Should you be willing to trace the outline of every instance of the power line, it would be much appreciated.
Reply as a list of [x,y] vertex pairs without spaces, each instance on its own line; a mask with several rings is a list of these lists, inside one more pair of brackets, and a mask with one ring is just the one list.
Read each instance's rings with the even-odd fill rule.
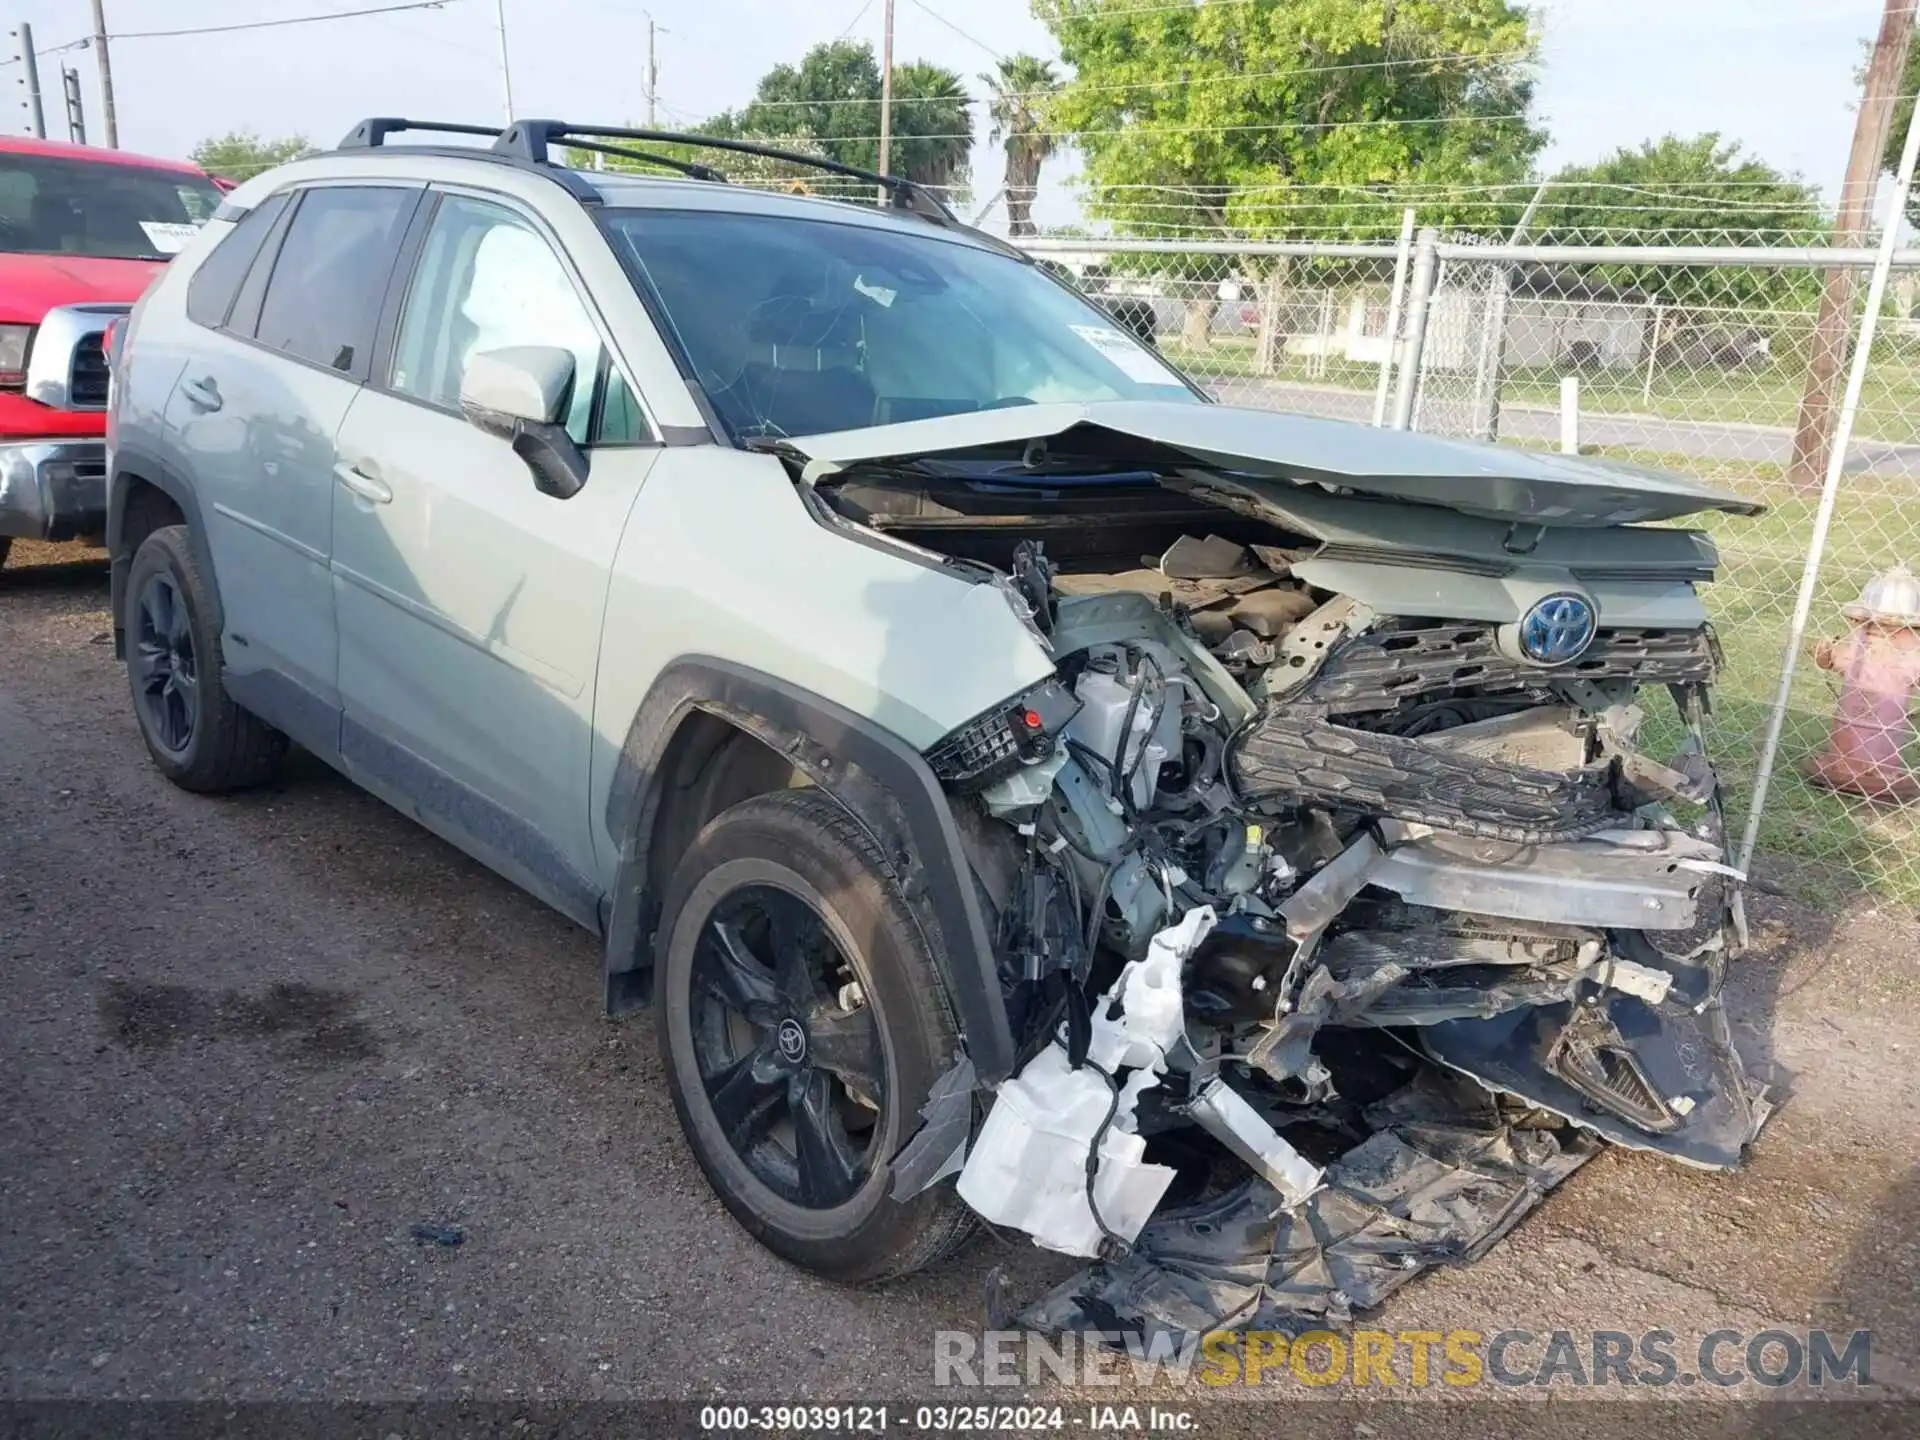
[[462,0],[409,0],[409,2],[367,8],[221,25],[161,30],[116,32],[110,37],[115,40],[180,37],[274,28],[429,9],[441,9]]
[[[1078,82],[1067,82],[1080,94],[1175,88],[1187,89],[1210,85],[1239,84],[1354,71],[1464,61],[1499,62],[1509,60],[1529,60],[1534,58],[1529,50],[1498,52],[1463,52],[1394,59],[1384,59],[1233,75],[1222,75],[1158,81],[1118,82],[1101,85],[1082,85]],[[783,108],[877,103],[855,97],[800,101],[751,101],[763,108]],[[1009,99],[1042,99],[1060,92],[1053,90],[1010,93]],[[965,104],[982,106],[991,102],[969,98]]]
[[991,56],[997,61],[1006,59],[1004,55],[945,18],[921,0],[909,0],[916,8],[938,23]]
[[853,30],[871,7],[872,0],[863,0],[863,2],[852,18],[839,34],[837,39],[844,40]]
[[[1528,119],[1524,113],[1397,118],[1305,123],[1276,122],[1224,126],[1212,125],[1173,127],[1124,126],[1115,128],[1021,132],[1036,137],[1070,140],[1092,136],[1119,135],[1140,136],[1282,131],[1320,132],[1359,128],[1503,122]],[[973,139],[972,131],[942,134],[914,135],[912,139],[922,141]],[[877,136],[834,136],[828,137],[837,143],[877,140]],[[914,97],[894,102],[898,105],[935,101],[939,97]]]

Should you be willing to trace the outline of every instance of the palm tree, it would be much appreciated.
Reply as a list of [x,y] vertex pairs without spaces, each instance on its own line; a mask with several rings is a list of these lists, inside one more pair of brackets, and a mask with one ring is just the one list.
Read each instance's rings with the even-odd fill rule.
[[1005,190],[1010,234],[1015,237],[1035,234],[1030,216],[1042,164],[1056,149],[1055,137],[1048,133],[1048,101],[1062,84],[1051,63],[1025,53],[1001,59],[994,71],[980,75],[989,88],[990,140],[1005,142],[1006,164]]
[[910,62],[894,66],[893,80],[892,149],[889,166],[893,173],[926,185],[956,190],[963,188],[967,180],[972,141],[972,123],[963,82],[957,73],[929,62]]

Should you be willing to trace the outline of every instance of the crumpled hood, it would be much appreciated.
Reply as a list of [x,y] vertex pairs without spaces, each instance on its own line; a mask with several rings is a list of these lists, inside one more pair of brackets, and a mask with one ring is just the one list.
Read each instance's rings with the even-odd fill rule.
[[1046,440],[1056,459],[1075,454],[1141,465],[1198,466],[1297,485],[1319,485],[1503,520],[1524,519],[1547,525],[1595,527],[1665,520],[1710,509],[1751,516],[1765,507],[1676,475],[1608,460],[1566,456],[1285,413],[1208,404],[1150,401],[1115,401],[1021,406],[782,440],[779,452],[809,463],[815,476],[862,462],[907,460]]

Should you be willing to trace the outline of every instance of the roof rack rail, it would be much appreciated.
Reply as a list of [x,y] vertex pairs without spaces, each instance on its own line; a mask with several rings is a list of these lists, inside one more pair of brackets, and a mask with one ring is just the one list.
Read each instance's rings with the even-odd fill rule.
[[728,183],[728,177],[720,171],[698,163],[640,150],[576,138],[568,141],[574,148],[594,153],[639,160],[658,165],[698,180],[723,184]]
[[531,119],[515,121],[498,134],[493,151],[542,164],[552,164],[547,148],[556,143],[570,143],[591,151],[595,139],[632,140],[719,150],[777,160],[870,183],[886,192],[890,205],[942,225],[958,225],[957,216],[930,190],[914,181],[846,165],[833,160],[729,138],[659,130],[576,124],[555,120]]
[[501,127],[452,122],[422,121],[396,117],[370,117],[359,122],[337,145],[338,150],[382,147],[388,135],[410,131],[416,131],[498,137],[503,133]]

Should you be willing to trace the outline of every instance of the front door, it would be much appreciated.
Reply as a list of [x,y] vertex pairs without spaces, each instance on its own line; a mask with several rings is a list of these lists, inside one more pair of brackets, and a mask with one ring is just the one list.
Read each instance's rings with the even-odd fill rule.
[[317,188],[295,197],[296,208],[281,243],[260,252],[228,316],[195,344],[168,402],[167,421],[201,500],[225,617],[224,662],[235,697],[312,747],[331,754],[337,744],[339,714],[335,623],[328,565],[332,539],[335,437],[367,371],[382,296],[420,187],[341,186]]
[[[657,452],[570,271],[533,219],[502,202],[450,193],[439,197],[413,272],[385,371],[355,401],[337,438],[332,574],[339,632],[344,754],[355,775],[542,897],[588,923],[599,894],[587,806],[593,688],[610,570],[630,508]],[[570,500],[543,495],[511,446],[462,419],[458,396],[465,363],[475,353],[513,345],[559,346],[575,355],[576,381],[567,428],[590,456],[590,479]]]

